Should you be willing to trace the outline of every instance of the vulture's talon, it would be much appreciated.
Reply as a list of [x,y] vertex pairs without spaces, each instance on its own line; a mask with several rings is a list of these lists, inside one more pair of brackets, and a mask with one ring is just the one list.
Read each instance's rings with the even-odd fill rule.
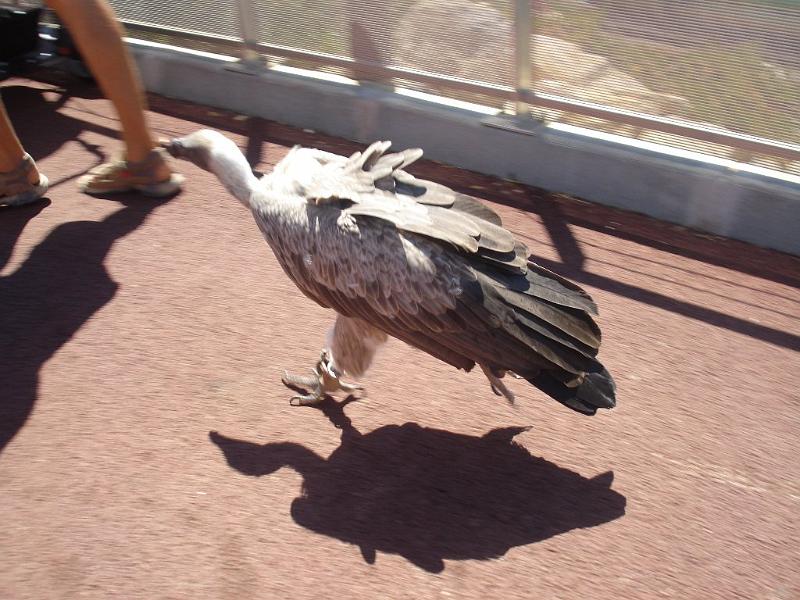
[[307,395],[297,395],[290,398],[289,403],[290,405],[295,407],[306,406],[314,406],[320,403],[324,400],[325,396],[319,396],[312,394]]

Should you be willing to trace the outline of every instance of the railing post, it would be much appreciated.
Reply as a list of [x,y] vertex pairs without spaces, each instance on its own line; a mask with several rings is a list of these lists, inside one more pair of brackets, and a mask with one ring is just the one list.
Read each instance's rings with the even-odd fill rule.
[[255,49],[258,42],[258,28],[252,0],[237,0],[240,34],[244,43],[241,56],[241,62],[245,69],[263,66],[263,61],[259,52]]
[[[531,45],[531,38],[533,30],[532,21],[531,0],[515,0],[515,12],[514,16],[515,32],[515,87],[518,93],[522,91],[530,91],[532,82]],[[530,116],[530,106],[525,102],[518,100],[515,105],[516,116]]]

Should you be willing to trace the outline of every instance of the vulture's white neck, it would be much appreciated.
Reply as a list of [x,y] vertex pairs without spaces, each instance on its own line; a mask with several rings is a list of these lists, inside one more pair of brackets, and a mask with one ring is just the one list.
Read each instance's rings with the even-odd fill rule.
[[258,187],[258,180],[252,171],[245,157],[236,145],[231,141],[223,138],[225,143],[216,143],[211,149],[211,158],[209,164],[210,170],[215,174],[226,189],[243,204],[249,208],[253,207],[253,196]]

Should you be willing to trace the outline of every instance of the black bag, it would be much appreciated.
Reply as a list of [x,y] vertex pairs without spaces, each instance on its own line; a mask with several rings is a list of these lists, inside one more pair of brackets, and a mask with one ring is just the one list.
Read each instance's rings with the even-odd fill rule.
[[0,61],[9,61],[23,56],[37,49],[39,40],[38,31],[38,25],[41,8],[28,8],[5,6],[0,5]]

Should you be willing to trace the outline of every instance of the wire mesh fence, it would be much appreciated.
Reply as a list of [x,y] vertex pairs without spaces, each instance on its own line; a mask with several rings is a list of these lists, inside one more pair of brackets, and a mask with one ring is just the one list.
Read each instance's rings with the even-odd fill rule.
[[[789,0],[709,0],[701,1],[669,0],[551,0],[538,2],[537,32],[552,50],[539,53],[537,89],[556,88],[561,95],[592,100],[608,105],[710,125],[745,134],[796,144],[800,143],[800,2]],[[572,79],[563,76],[564,69],[572,70]],[[575,48],[556,50],[567,44],[576,44]]]
[[[529,0],[532,22],[528,61],[535,117],[574,124],[800,174],[800,0]],[[250,43],[279,62],[441,94],[512,112],[520,78],[515,53],[519,23],[515,20],[517,0],[393,0],[200,0],[186,4],[157,0],[111,0],[122,21],[149,24],[147,31],[131,27],[131,35],[212,51],[215,37],[229,42],[215,47],[230,52],[230,40],[243,40],[250,31]],[[684,123],[690,129],[680,132],[618,118],[612,113],[571,110],[569,102],[582,103]],[[733,137],[723,143],[702,133],[708,128],[782,144],[780,152],[739,143]],[[536,108],[536,93],[564,99],[568,104]],[[176,29],[201,34],[190,38]],[[467,83],[451,86],[448,80]],[[418,71],[432,77],[413,76]]]

